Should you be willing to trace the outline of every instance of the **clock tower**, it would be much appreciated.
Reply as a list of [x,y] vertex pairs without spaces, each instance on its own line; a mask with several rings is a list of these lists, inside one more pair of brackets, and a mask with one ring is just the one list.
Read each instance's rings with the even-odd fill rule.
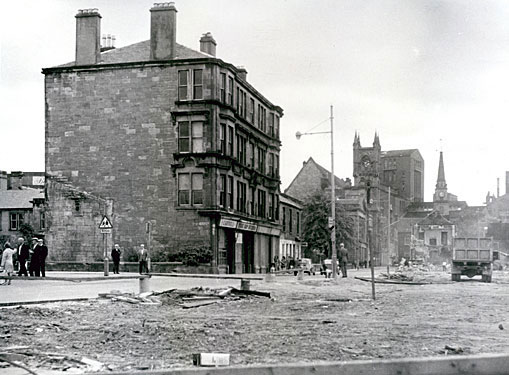
[[443,153],[441,150],[440,152],[439,167],[437,181],[435,191],[433,198],[433,202],[440,202],[449,201],[448,197],[447,184],[445,178],[444,166],[443,157]]
[[361,147],[359,134],[356,131],[353,146],[353,168],[354,186],[365,187],[367,182],[370,181],[370,187],[378,187],[379,183],[381,163],[381,147],[378,134],[376,132],[374,138],[373,147]]

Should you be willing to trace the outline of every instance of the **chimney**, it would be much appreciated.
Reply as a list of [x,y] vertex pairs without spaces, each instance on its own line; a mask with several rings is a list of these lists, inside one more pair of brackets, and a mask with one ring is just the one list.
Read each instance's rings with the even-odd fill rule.
[[206,32],[208,33],[203,34],[201,38],[200,39],[200,51],[206,53],[215,57],[216,55],[216,48],[217,44],[212,35],[210,32]]
[[497,178],[497,198],[499,198],[500,194],[500,178]]
[[240,66],[237,68],[238,75],[242,80],[247,81],[247,71],[244,67]]
[[8,189],[15,190],[23,189],[22,188],[22,184],[23,172],[19,171],[14,171],[9,174],[8,179]]
[[7,172],[5,171],[0,171],[0,191],[4,191],[7,190]]
[[177,11],[173,2],[167,3],[154,3],[153,7],[150,9],[151,15],[151,28],[150,51],[150,60],[156,60],[171,59],[175,58],[176,40],[176,15]]
[[92,9],[81,9],[76,16],[76,58],[75,65],[84,65],[97,64],[100,60],[100,21],[101,17],[96,7]]
[[100,51],[102,52],[117,48],[115,46],[115,41],[116,39],[114,35],[108,34],[103,34],[102,38],[102,42]]

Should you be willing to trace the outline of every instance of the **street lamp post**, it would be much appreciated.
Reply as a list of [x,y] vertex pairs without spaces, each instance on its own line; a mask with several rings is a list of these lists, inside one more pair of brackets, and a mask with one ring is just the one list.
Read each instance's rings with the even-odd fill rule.
[[300,139],[302,135],[326,134],[330,133],[331,137],[331,193],[331,235],[331,242],[332,264],[332,277],[337,280],[337,261],[336,238],[336,229],[335,225],[336,221],[335,218],[336,214],[335,209],[335,203],[336,199],[335,194],[335,186],[334,163],[334,153],[333,112],[333,107],[331,104],[330,109],[330,131],[316,132],[303,133],[297,132],[295,138]]

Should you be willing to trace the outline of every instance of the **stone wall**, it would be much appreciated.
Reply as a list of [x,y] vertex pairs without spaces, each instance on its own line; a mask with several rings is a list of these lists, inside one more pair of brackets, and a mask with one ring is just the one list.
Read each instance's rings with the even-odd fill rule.
[[[49,249],[48,260],[88,262],[97,261],[103,259],[104,246],[103,241],[103,236],[98,228],[103,216],[107,211],[108,205],[106,200],[88,193],[79,190],[67,184],[48,178],[46,182],[46,190],[49,198],[46,202],[46,243]],[[111,240],[106,246],[111,247]]]
[[[172,118],[177,96],[177,67],[169,65],[146,67],[128,66],[48,73],[45,78],[46,104],[46,171],[48,175],[65,177],[74,187],[101,197],[109,197],[114,201],[113,222],[113,243],[119,243],[121,247],[135,249],[142,243],[148,243],[147,222],[151,224],[151,248],[158,249],[175,247],[182,243],[209,241],[209,219],[198,217],[195,210],[181,210],[177,208],[177,192],[176,179],[169,166],[173,163],[173,155],[177,150],[177,128]],[[204,70],[204,95],[210,95],[210,68]],[[204,186],[205,196],[209,196],[206,191],[211,186]],[[53,199],[49,190],[48,200]],[[85,237],[93,234],[89,231]]]

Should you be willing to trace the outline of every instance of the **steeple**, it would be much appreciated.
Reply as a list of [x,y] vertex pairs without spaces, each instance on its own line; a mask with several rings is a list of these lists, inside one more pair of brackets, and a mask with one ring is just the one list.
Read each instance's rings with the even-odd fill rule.
[[439,167],[438,171],[438,175],[437,179],[435,192],[434,197],[434,201],[441,201],[448,200],[447,185],[445,178],[444,164],[443,159],[443,153],[441,150],[440,152]]
[[357,147],[361,147],[360,141],[360,137],[357,131],[355,133],[353,146],[354,148]]
[[447,189],[447,184],[446,184],[444,168],[443,156],[443,152],[441,150],[440,152],[439,167],[438,172],[438,176],[436,186],[437,190],[438,188]]
[[380,150],[381,150],[381,148],[379,136],[377,132],[375,132],[374,140],[373,145],[374,148]]

